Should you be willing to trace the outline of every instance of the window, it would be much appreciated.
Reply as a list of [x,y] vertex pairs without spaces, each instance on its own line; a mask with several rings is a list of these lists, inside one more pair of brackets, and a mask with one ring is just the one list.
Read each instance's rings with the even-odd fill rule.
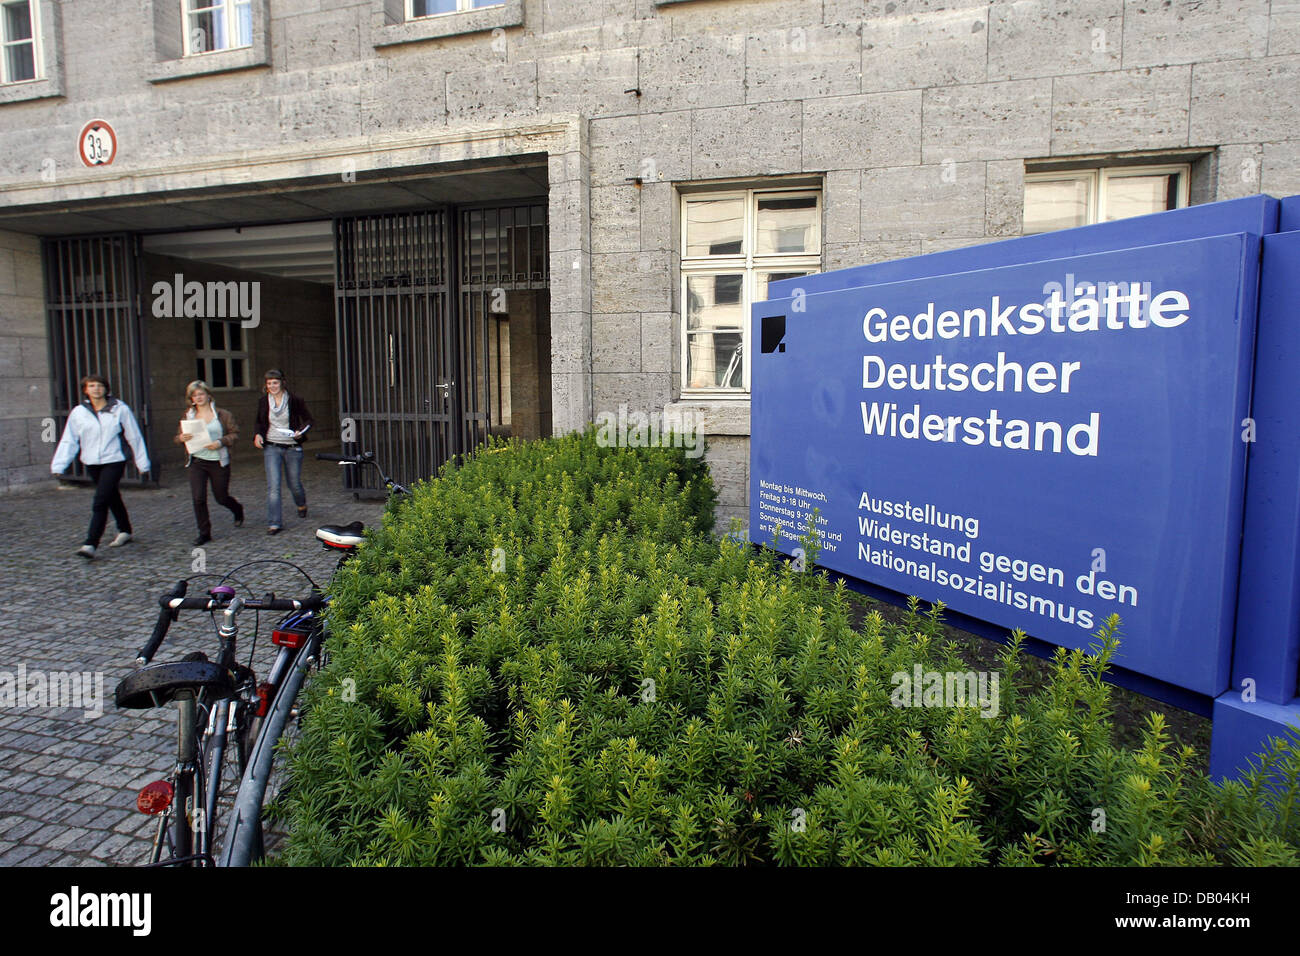
[[1028,235],[1159,212],[1186,206],[1188,202],[1189,165],[1102,167],[1055,172],[1027,173],[1025,179],[1023,232]]
[[682,199],[683,393],[743,394],[749,388],[748,321],[750,303],[766,299],[769,282],[820,272],[821,193],[818,189],[738,189],[715,193],[684,193]]
[[504,4],[506,0],[406,0],[407,6],[407,20],[458,12],[465,12]]
[[371,43],[378,48],[445,37],[494,31],[523,25],[523,0],[370,0],[372,12]]
[[188,56],[252,46],[252,12],[250,0],[182,0],[184,7],[184,55]]
[[195,321],[195,337],[197,378],[206,382],[214,391],[225,389],[240,389],[248,387],[248,360],[246,330],[238,323],[208,320]]
[[16,0],[0,4],[0,25],[3,41],[3,83],[15,83],[35,80],[41,76],[39,25],[39,17],[34,6],[35,0]]
[[140,0],[145,12],[146,22],[152,22],[154,62],[148,78],[153,84],[230,72],[269,67],[271,63],[270,42],[270,0]]

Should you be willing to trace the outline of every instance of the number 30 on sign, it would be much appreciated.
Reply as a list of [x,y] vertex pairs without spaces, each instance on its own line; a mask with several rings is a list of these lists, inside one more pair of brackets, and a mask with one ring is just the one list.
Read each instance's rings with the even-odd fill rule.
[[80,133],[79,152],[82,162],[87,166],[106,166],[113,162],[117,149],[116,135],[110,125],[101,120],[94,120],[87,124]]

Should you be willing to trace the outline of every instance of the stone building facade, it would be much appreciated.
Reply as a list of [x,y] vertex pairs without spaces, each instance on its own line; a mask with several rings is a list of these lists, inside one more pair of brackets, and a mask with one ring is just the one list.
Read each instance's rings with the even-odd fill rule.
[[[0,489],[47,477],[58,385],[42,240],[111,233],[145,238],[153,256],[178,255],[165,236],[403,211],[536,201],[545,212],[545,290],[507,289],[511,355],[495,346],[497,411],[509,407],[521,435],[578,429],[604,412],[697,410],[704,415],[723,518],[744,515],[748,492],[747,306],[773,277],[909,256],[1086,221],[1250,194],[1300,193],[1300,3],[1283,0],[523,0],[22,0],[4,3],[7,61],[0,94]],[[326,354],[311,366],[325,393],[348,349],[381,349],[339,341],[329,281],[316,277],[321,303],[274,347],[248,358],[252,378],[291,342]],[[155,418],[169,420],[198,348],[180,335],[147,337],[173,344],[149,363]],[[113,128],[112,164],[80,158],[92,120]],[[257,271],[275,258],[269,255],[224,269]],[[247,405],[254,381],[230,397]],[[388,344],[395,368],[401,333]]]

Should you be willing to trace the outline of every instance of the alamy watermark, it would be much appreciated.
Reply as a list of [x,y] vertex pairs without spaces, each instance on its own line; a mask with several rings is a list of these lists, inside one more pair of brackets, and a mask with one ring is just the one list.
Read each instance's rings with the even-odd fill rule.
[[151,935],[152,893],[144,892],[119,893],[103,892],[83,892],[74,884],[67,893],[55,893],[50,899],[51,912],[49,918],[50,925],[57,928],[102,927],[129,928],[136,937]]
[[[1121,280],[1117,281],[1101,280],[1093,281],[1076,277],[1073,273],[1066,273],[1063,282],[1047,281],[1042,290],[1047,297],[1043,303],[1045,309],[1065,311],[1073,320],[1083,316],[1084,320],[1096,321],[1100,317],[1104,305],[1108,323],[1115,318],[1130,322],[1134,327],[1144,327],[1149,321],[1146,314],[1152,306],[1152,285],[1150,281]],[[1162,296],[1162,303],[1167,304]]]
[[0,670],[0,708],[82,709],[84,718],[97,718],[103,715],[104,690],[104,676],[102,672],[81,672],[28,670],[26,664],[19,664],[16,671]]
[[690,409],[669,412],[666,408],[660,415],[630,409],[623,403],[616,412],[602,411],[595,416],[597,444],[602,447],[636,448],[651,447],[679,447],[685,449],[687,457],[696,458],[704,454],[703,414]]
[[240,319],[242,328],[256,328],[260,323],[260,281],[185,281],[183,273],[175,273],[172,282],[159,280],[152,286],[152,314],[157,318]]
[[921,664],[915,664],[911,674],[904,671],[895,672],[891,677],[894,689],[891,695],[891,704],[895,707],[937,707],[951,708],[962,707],[979,708],[981,718],[995,718],[999,711],[999,674],[986,672],[949,672],[923,671]]

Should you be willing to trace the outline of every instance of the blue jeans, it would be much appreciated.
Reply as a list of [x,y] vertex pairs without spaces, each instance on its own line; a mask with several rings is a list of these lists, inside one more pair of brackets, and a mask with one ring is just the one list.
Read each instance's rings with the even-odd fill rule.
[[306,495],[301,480],[303,453],[301,446],[289,448],[268,442],[263,447],[268,486],[268,506],[267,511],[269,527],[282,527],[281,494],[281,470],[283,467],[290,491],[297,506],[302,507],[306,505]]

